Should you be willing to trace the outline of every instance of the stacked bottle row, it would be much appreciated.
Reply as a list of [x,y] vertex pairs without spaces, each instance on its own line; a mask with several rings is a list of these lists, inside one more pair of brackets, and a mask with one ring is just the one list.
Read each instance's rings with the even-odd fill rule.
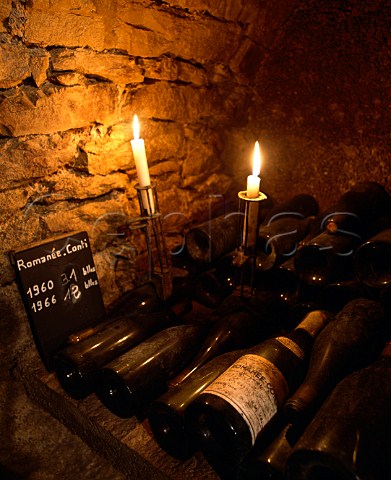
[[[338,199],[334,205],[319,213],[317,201],[310,195],[296,195],[286,202],[272,206],[269,202],[263,212],[258,238],[257,271],[256,285],[260,288],[268,288],[279,292],[291,304],[314,297],[322,305],[334,303],[334,308],[337,312],[348,299],[364,296],[380,297],[381,291],[391,285],[391,198],[382,186],[374,182],[363,182],[356,185]],[[236,254],[231,250],[235,243],[231,229],[233,223],[238,221],[238,216],[231,213],[223,217],[219,217],[190,230],[187,236],[189,244],[189,252],[194,262],[202,263],[217,251],[231,257]],[[230,278],[234,277],[235,273],[231,267]],[[229,238],[226,232],[231,232]]]
[[[121,417],[129,417],[141,411],[147,416],[153,433],[160,446],[172,456],[186,460],[200,448],[222,478],[274,478],[263,473],[266,464],[276,478],[306,479],[331,478],[316,476],[322,470],[295,466],[294,459],[304,462],[296,450],[309,449],[304,442],[312,424],[321,412],[340,381],[374,361],[390,334],[385,318],[389,317],[391,234],[386,216],[390,211],[390,197],[378,183],[366,182],[345,193],[334,207],[319,215],[317,203],[310,195],[299,195],[264,212],[259,237],[258,271],[255,294],[250,298],[242,299],[235,294],[235,268],[232,261],[232,233],[219,236],[217,227],[208,228],[209,236],[190,234],[186,240],[190,257],[189,274],[185,280],[180,279],[173,291],[181,291],[167,302],[160,301],[153,284],[147,284],[127,294],[100,325],[91,331],[83,333],[55,356],[55,370],[64,389],[73,397],[80,399],[94,392],[111,411]],[[200,239],[211,254],[198,259],[195,245]],[[380,427],[383,444],[390,440]],[[327,262],[316,260],[327,251]],[[219,248],[212,248],[215,236],[219,239]],[[208,309],[193,308],[203,303]],[[358,475],[354,478],[382,478]],[[389,395],[385,388],[380,390],[381,395]],[[372,425],[377,421],[373,412]],[[174,259],[180,263],[182,255]]]

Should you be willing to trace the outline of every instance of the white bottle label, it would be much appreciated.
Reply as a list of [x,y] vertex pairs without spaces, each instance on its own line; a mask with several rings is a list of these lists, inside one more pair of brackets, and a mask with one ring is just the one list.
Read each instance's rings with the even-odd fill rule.
[[276,413],[278,408],[282,405],[288,395],[289,391],[287,383],[284,377],[278,368],[269,361],[259,356],[251,354],[248,354],[243,356],[224,372],[208,387],[204,391],[204,393],[209,393],[220,397],[232,405],[240,414],[246,422],[250,430],[253,445],[257,436]]

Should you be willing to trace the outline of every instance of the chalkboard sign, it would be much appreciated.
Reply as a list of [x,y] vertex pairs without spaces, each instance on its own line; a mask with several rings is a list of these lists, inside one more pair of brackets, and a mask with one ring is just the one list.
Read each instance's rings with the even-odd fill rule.
[[18,284],[28,317],[37,348],[46,367],[50,372],[53,368],[52,363],[53,355],[65,345],[70,334],[83,329],[97,324],[104,315],[105,311],[88,237],[87,232],[76,232],[63,237],[44,241],[10,253],[10,260],[15,270]]

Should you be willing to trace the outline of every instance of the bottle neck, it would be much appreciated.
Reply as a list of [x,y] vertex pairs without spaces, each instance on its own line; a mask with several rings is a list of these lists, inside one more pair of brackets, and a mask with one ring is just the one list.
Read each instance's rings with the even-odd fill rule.
[[329,322],[333,316],[330,312],[323,310],[315,310],[308,313],[303,320],[295,329],[293,332],[300,330],[305,331],[314,339],[320,332]]
[[[277,337],[277,340],[284,344],[298,356],[303,359],[309,352],[312,347],[315,338],[318,334],[328,322],[331,316],[329,312],[318,310],[313,310],[307,314],[302,322],[291,332],[283,337]],[[286,343],[290,341],[290,345]]]

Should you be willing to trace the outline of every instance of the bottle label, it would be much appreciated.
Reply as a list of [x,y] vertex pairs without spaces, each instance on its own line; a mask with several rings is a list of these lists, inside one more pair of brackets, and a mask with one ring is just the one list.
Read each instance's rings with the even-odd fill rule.
[[316,310],[315,311],[309,312],[304,319],[298,326],[297,328],[303,329],[307,331],[312,337],[316,337],[317,335],[330,320],[330,315],[326,311]]
[[257,436],[276,413],[278,408],[281,406],[288,395],[289,391],[287,383],[283,375],[277,367],[269,361],[259,356],[251,354],[248,354],[243,356],[224,372],[209,386],[205,389],[203,393],[209,393],[220,397],[232,405],[246,422],[250,430],[253,445]]
[[275,339],[291,351],[299,358],[302,360],[305,358],[305,353],[302,348],[293,341],[290,339],[286,337],[276,337]]

